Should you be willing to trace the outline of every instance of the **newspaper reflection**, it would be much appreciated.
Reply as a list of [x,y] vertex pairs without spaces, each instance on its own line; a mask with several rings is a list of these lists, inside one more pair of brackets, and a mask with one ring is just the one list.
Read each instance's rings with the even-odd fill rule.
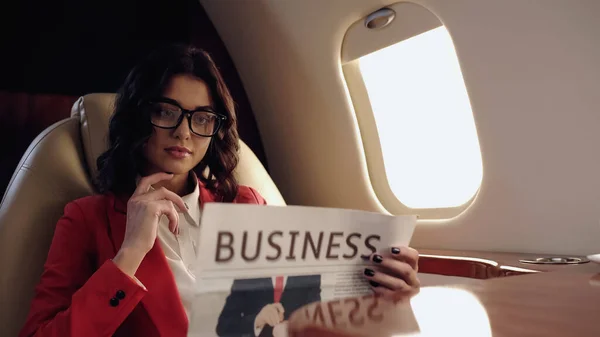
[[404,337],[465,336],[492,337],[490,322],[486,310],[475,295],[466,290],[444,287],[426,287],[405,294],[392,300],[372,295],[311,304],[304,307],[291,316],[288,332],[289,337],[342,337],[356,336],[387,337],[391,336]]

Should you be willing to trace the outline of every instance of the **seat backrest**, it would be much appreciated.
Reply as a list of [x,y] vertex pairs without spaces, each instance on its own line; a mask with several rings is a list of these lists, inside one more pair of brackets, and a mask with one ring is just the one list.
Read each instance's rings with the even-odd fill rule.
[[[96,175],[96,158],[105,150],[109,118],[113,110],[115,94],[89,94],[80,98],[72,108],[71,117],[53,124],[36,137],[23,156],[13,175],[0,205],[0,319],[1,335],[16,336],[26,317],[34,291],[34,287],[39,280],[51,241],[56,223],[62,214],[65,205],[71,201],[94,193],[91,177]],[[240,161],[235,173],[240,183],[256,188],[265,198],[270,205],[285,205],[283,198],[262,164],[248,147],[240,141]]]

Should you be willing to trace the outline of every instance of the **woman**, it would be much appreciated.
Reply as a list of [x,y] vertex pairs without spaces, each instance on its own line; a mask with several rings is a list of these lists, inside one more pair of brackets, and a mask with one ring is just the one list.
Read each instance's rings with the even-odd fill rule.
[[[196,240],[202,204],[210,202],[265,204],[265,200],[252,188],[238,185],[233,175],[237,162],[238,137],[233,100],[209,54],[192,47],[177,45],[160,49],[151,54],[131,71],[118,93],[114,113],[109,124],[109,148],[98,160],[99,175],[96,183],[101,194],[75,200],[67,205],[63,216],[57,224],[51,248],[25,325],[19,336],[183,336],[187,334],[191,303],[195,293],[191,261],[196,257]],[[387,255],[373,255],[372,259],[378,267],[364,271],[377,293],[388,294],[419,285],[416,275],[417,252],[410,248],[391,248]],[[271,315],[264,315],[265,324],[269,323]]]

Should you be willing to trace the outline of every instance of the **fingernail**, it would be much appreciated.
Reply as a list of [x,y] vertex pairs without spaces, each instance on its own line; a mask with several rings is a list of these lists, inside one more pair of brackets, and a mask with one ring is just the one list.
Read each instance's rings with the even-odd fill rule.
[[376,255],[373,256],[373,261],[376,263],[381,263],[383,259],[381,255],[376,254]]
[[370,276],[371,277],[375,275],[375,272],[372,270],[367,268],[364,270],[364,274],[367,276]]
[[369,284],[373,287],[379,287],[379,283],[373,281],[369,281]]
[[391,250],[392,254],[395,254],[396,255],[400,254],[400,249],[395,247],[392,247]]
[[369,261],[370,260],[370,256],[366,255],[360,255],[360,258],[365,261]]

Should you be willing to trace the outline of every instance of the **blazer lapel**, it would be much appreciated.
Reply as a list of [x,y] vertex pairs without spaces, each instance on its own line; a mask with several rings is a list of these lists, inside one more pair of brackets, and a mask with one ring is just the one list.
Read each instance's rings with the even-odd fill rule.
[[198,179],[199,193],[199,200],[200,208],[202,209],[206,203],[215,202],[216,200],[215,195],[206,188],[204,184],[199,180]]
[[[188,319],[182,304],[174,278],[157,238],[152,249],[147,253],[135,275],[138,279],[148,290],[147,294],[142,298],[141,302],[158,330],[160,336],[186,336],[188,328]],[[126,225],[126,198],[120,198],[112,195],[108,199],[107,209],[115,255],[123,243]]]

